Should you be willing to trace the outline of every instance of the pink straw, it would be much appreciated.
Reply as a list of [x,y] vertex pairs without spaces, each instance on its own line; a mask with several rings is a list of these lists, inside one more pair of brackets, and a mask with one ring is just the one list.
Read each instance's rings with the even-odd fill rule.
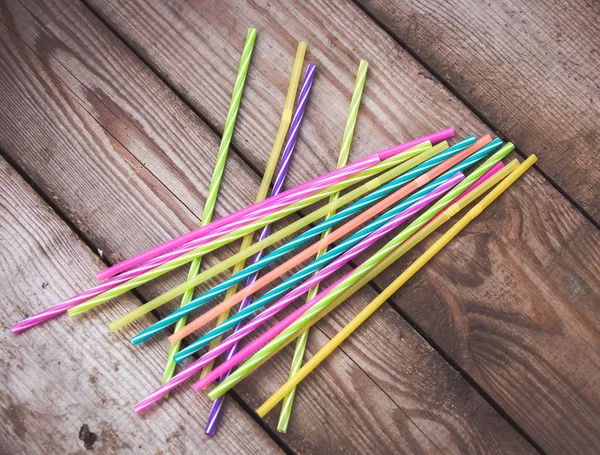
[[[167,245],[181,244],[181,239],[187,238],[193,235],[199,236],[177,249],[153,258],[148,262],[114,277],[109,272],[112,267],[101,272],[107,272],[111,278],[58,304],[46,309],[11,326],[13,333],[17,334],[40,323],[63,313],[71,308],[184,254],[193,250],[202,245],[218,238],[264,216],[325,188],[352,175],[425,141],[440,141],[455,134],[453,129],[447,129],[427,136],[405,143],[370,156],[344,167],[282,193],[274,198],[270,198],[234,213],[149,250],[142,255],[152,254],[160,248],[168,250]],[[126,264],[141,254],[116,265]],[[263,207],[264,202],[272,202],[271,206]],[[288,194],[284,199],[279,197]],[[230,220],[226,224],[223,220]]]
[[[390,158],[419,144],[428,140],[434,143],[439,142],[453,136],[455,131],[451,128],[444,130],[413,140],[369,156],[317,178],[281,193],[278,195],[247,207],[235,213],[219,219],[205,226],[189,232],[112,266],[97,273],[98,279],[102,281],[191,241],[218,228],[227,226],[231,222],[244,218],[250,214],[259,213],[252,220],[258,219],[276,210],[272,207],[276,202],[287,201],[280,207],[288,205],[318,191],[315,187],[321,189],[327,187],[386,159]],[[249,218],[244,224],[251,222]],[[223,233],[232,232],[229,230]]]

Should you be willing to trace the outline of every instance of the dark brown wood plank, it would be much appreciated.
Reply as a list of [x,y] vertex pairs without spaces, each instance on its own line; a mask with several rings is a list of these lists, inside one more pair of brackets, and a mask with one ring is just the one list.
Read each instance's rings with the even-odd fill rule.
[[[152,102],[164,109],[160,95],[169,91],[155,78],[138,85],[135,78],[122,77],[129,71],[143,73],[144,69],[84,8],[69,9],[60,4],[40,9],[42,18],[37,21],[24,9],[11,5],[9,22],[25,42],[20,42],[8,31],[4,30],[2,55],[8,69],[0,74],[0,83],[11,90],[2,91],[11,116],[2,117],[3,137],[11,138],[0,144],[48,194],[61,194],[55,199],[59,207],[69,207],[84,231],[93,239],[98,231],[104,236],[117,229],[123,237],[118,248],[108,241],[104,255],[111,260],[118,257],[117,248],[126,256],[142,249],[146,235],[156,237],[154,216],[162,227],[171,210],[180,216],[181,229],[198,221],[180,201],[189,195],[177,198],[150,171],[143,182],[131,170],[138,164],[133,153],[119,144],[126,128],[97,117],[96,113],[109,99],[118,101],[125,126],[135,117],[139,134],[147,134],[145,128],[155,132],[145,111],[138,112],[136,105],[125,102],[129,96],[140,96],[145,86],[157,98]],[[394,451],[418,453],[433,452],[442,447],[445,452],[531,453],[532,449],[480,396],[391,309],[387,309],[389,316],[384,319],[378,342],[371,339],[361,340],[352,356],[340,352],[336,361],[343,371],[321,372],[321,387],[328,393],[308,390],[298,404],[293,429],[283,438],[292,449],[300,452],[335,451],[388,453]],[[424,362],[431,366],[420,370],[438,369],[440,374],[419,382],[402,385],[388,379],[382,383],[366,374],[369,359],[377,359],[380,342],[394,347],[400,332],[407,345],[390,359],[388,375],[393,375],[395,364],[420,365]],[[252,407],[280,384],[287,371],[289,359],[279,357],[270,370],[262,370],[253,383],[246,382],[237,390]],[[180,124],[186,110],[182,103],[170,102],[173,116],[164,115],[158,118],[162,127],[171,129],[184,141],[194,124]],[[339,313],[346,319],[375,295],[367,289],[365,295]],[[74,163],[78,168],[69,181],[72,191],[61,186],[70,173],[61,171],[60,162]],[[86,85],[82,80],[94,85],[102,101],[90,96],[82,101],[78,95]],[[102,194],[103,204],[91,204],[77,195],[85,188],[95,200]],[[104,66],[120,65],[109,80],[97,76]],[[142,290],[144,296],[150,296],[171,284],[172,280]],[[129,224],[120,219],[119,205],[124,213],[137,214]],[[170,160],[170,154],[186,153],[175,144],[164,152]],[[327,338],[316,330],[312,342],[322,344]],[[90,54],[85,50],[94,46],[104,46],[100,54]],[[184,191],[190,186],[183,183],[172,190]],[[156,214],[150,212],[145,200],[151,200]],[[51,53],[45,44],[49,42],[59,51]],[[35,134],[40,125],[45,126],[44,135]],[[85,28],[85,33],[77,34],[77,27]],[[480,415],[482,419],[470,420],[473,414]],[[220,205],[217,212],[222,215],[226,210]],[[156,165],[151,159],[146,164],[149,168]],[[150,146],[145,153],[157,153]],[[258,177],[252,176],[251,184],[255,185]],[[212,256],[213,261],[228,253]],[[70,128],[60,127],[67,120]],[[171,228],[171,236],[179,229]],[[158,109],[155,105],[143,109]],[[51,149],[53,155],[43,153]]]
[[518,0],[505,0],[498,2],[459,0],[448,1],[358,0],[359,4],[389,30],[416,55],[445,80],[448,86],[479,112],[495,128],[514,141],[521,152],[527,155],[534,153],[541,157],[538,166],[596,221],[600,224],[600,165],[597,159],[597,151],[600,147],[600,3],[586,0],[522,2]]
[[[8,454],[85,453],[84,442],[79,439],[80,428],[85,424],[97,436],[90,448],[101,453],[196,453],[200,447],[203,453],[282,453],[277,445],[237,404],[232,403],[225,409],[223,427],[215,438],[206,438],[195,423],[203,420],[210,407],[210,400],[204,396],[196,397],[190,389],[171,397],[171,405],[140,419],[130,410],[142,391],[152,388],[156,382],[156,372],[162,368],[164,349],[159,342],[150,343],[146,349],[135,349],[127,339],[136,331],[133,327],[115,336],[108,332],[104,324],[123,312],[140,304],[138,299],[127,296],[96,318],[84,318],[73,323],[64,319],[50,322],[41,330],[31,330],[19,336],[13,336],[9,328],[12,321],[73,293],[83,285],[93,286],[95,272],[105,265],[72,232],[4,160],[0,158],[0,271],[3,327],[0,338],[3,348],[0,357],[0,452]],[[154,320],[150,315],[137,325],[137,330]],[[185,409],[185,402],[195,404]]]
[[[600,444],[595,426],[600,416],[600,391],[596,380],[600,363],[597,350],[599,319],[596,307],[600,299],[598,230],[536,172],[530,172],[515,188],[443,255],[393,300],[395,305],[487,392],[547,453],[597,452]],[[275,132],[276,116],[271,115],[283,101],[287,72],[284,61],[292,55],[298,38],[310,42],[307,60],[320,68],[310,106],[298,151],[304,159],[294,161],[290,178],[296,183],[333,168],[358,58],[366,58],[371,64],[352,154],[353,159],[396,142],[451,124],[459,126],[459,134],[488,132],[487,127],[357,8],[344,2],[267,3],[263,2],[174,2],[166,4],[131,1],[117,6],[102,0],[88,0],[89,5],[206,118],[220,130],[227,97],[216,89],[225,78],[231,84],[235,71],[215,73],[222,55],[234,54],[248,25],[259,28],[251,80],[234,145],[260,169],[268,154],[264,145]],[[382,287],[408,263],[406,259],[376,282]],[[549,327],[523,324],[522,318],[533,316],[553,323]],[[459,257],[465,269],[444,268]]]

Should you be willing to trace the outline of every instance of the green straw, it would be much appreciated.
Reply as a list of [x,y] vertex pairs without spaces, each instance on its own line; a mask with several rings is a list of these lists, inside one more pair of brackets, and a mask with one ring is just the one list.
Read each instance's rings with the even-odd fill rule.
[[276,353],[281,345],[294,338],[299,331],[323,310],[363,277],[389,254],[424,225],[439,212],[445,208],[450,202],[464,191],[476,180],[514,149],[513,143],[508,143],[499,150],[450,191],[440,200],[403,230],[389,242],[354,270],[350,274],[323,297],[320,301],[310,308],[280,334],[264,346],[236,370],[224,381],[216,386],[208,395],[213,400],[222,395]]
[[[355,83],[347,120],[338,159],[337,168],[345,166],[347,162],[355,128],[359,108],[367,73],[368,65],[367,61],[361,59]],[[300,336],[297,340],[289,375],[290,378],[294,376],[302,365],[305,350],[308,338],[308,327]],[[296,388],[293,388],[285,397],[283,403],[277,428],[278,431],[283,433],[287,432],[290,417],[295,395]],[[306,301],[309,301],[317,295],[320,286],[317,284],[308,292]],[[327,252],[327,246],[317,253],[315,260],[317,260]],[[339,196],[339,192],[330,195],[330,203],[336,201]],[[321,234],[321,239],[330,234],[331,227]],[[332,217],[335,213],[334,209],[326,215],[325,219]]]
[[[73,318],[122,294],[192,261],[197,257],[202,256],[269,224],[318,201],[336,192],[377,174],[393,166],[397,166],[387,173],[366,183],[335,201],[278,231],[265,239],[252,245],[239,255],[246,254],[245,258],[282,239],[326,215],[328,211],[341,206],[385,183],[382,179],[393,171],[405,172],[420,163],[419,159],[428,159],[433,148],[438,152],[447,147],[446,140],[431,148],[429,140],[400,154],[376,164],[361,172],[318,192],[242,227],[237,230],[205,244],[190,252],[136,277],[68,310],[68,314]],[[162,304],[180,295],[190,287],[195,287],[206,279],[203,272],[193,279],[174,288],[161,296],[170,295],[170,298],[162,302]],[[217,274],[223,272],[237,263],[243,257],[235,255],[229,259],[235,258],[235,262],[223,261],[209,271],[219,270]],[[138,308],[144,314],[145,309],[158,298]]]
[[[285,100],[283,113],[272,149],[255,201],[255,203],[261,202],[267,197],[272,179],[275,173],[277,164],[292,118],[293,105],[295,100],[305,54],[307,46],[305,42],[299,42],[290,80],[287,94]],[[252,232],[243,237],[239,251],[245,251],[252,243],[254,233]],[[245,268],[245,259],[241,259],[234,267],[231,273],[233,276]],[[218,319],[216,325],[219,325],[228,318],[229,312],[224,312]],[[228,289],[226,297],[233,295],[237,292],[237,284]],[[203,376],[211,371],[213,363],[206,365],[202,371],[201,376]],[[176,325],[183,327],[186,323],[181,324],[181,318]],[[179,340],[176,344],[180,344]],[[217,340],[214,341],[218,344]]]
[[[231,99],[222,137],[204,207],[200,227],[211,223],[221,183],[239,108],[257,32],[255,28],[249,28],[246,38]],[[174,357],[179,351],[181,342],[170,345],[162,382],[163,384],[173,377],[176,364]],[[201,266],[202,256],[198,256],[192,260],[187,280],[192,280],[198,273]],[[183,294],[181,306],[187,305],[193,297],[194,288],[190,288]],[[176,332],[186,325],[185,317],[177,322],[174,331]]]

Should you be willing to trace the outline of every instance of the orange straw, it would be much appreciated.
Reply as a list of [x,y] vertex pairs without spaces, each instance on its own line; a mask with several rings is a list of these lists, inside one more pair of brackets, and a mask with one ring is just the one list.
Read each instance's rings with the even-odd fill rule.
[[491,141],[490,135],[485,135],[465,150],[455,155],[409,183],[350,221],[268,273],[253,283],[211,309],[194,320],[169,337],[169,341],[173,344],[189,335],[234,306],[275,279],[297,266],[330,244],[344,236],[380,212],[391,206],[466,158]]

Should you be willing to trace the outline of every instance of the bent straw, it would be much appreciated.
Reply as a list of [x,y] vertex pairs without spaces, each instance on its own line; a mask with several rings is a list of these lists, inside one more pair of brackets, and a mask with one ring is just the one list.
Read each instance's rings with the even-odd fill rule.
[[[220,146],[218,152],[201,219],[201,227],[210,223],[212,219],[230,145],[248,70],[256,36],[256,29],[250,28],[248,31],[242,54],[234,87],[230,102]],[[173,352],[177,350],[178,345],[172,345],[169,349],[168,359],[162,381],[163,383],[172,377],[175,366],[173,359]],[[202,257],[197,257],[192,263],[188,276],[192,277],[197,274],[201,265]],[[193,293],[193,289],[189,294],[185,294],[181,304],[183,305],[191,299]]]
[[[424,151],[430,142],[420,145],[368,168],[358,174],[350,176],[341,182],[319,191],[250,223],[245,220],[239,221],[240,227],[236,227],[234,222],[226,229],[233,229],[233,231],[225,235],[218,229],[206,235],[200,240],[190,242],[175,252],[167,253],[160,257],[98,285],[85,293],[78,295],[68,303],[72,306],[72,300],[84,301],[68,310],[70,315],[74,316],[82,313],[140,285],[192,261],[195,257],[203,255],[229,243],[292,213],[324,198],[336,191],[352,185],[357,182],[374,175]],[[192,285],[198,277],[188,282],[188,285]],[[92,294],[96,296],[88,300],[87,294]],[[318,185],[326,185],[324,180]],[[98,290],[109,289],[103,293]],[[155,261],[161,264],[158,268]],[[255,216],[254,212],[251,217]]]
[[[338,168],[344,166],[347,162],[348,157],[361,98],[366,76],[368,65],[367,61],[361,60],[355,83],[354,90],[350,106],[350,111],[344,133],[337,166]],[[298,370],[301,365],[304,354],[305,347],[308,339],[308,330],[298,340],[296,346],[290,370],[290,376]],[[288,426],[291,409],[293,405],[294,393],[292,392],[286,398],[278,424],[277,431],[286,433]],[[318,292],[319,287],[317,283],[307,294],[307,300],[312,299]],[[327,252],[327,247],[318,252],[315,259],[317,260]],[[248,302],[244,306],[245,299],[240,306],[240,311],[249,304],[250,297],[247,297]],[[331,232],[331,228],[321,233],[321,238],[326,236]],[[334,201],[339,195],[339,193],[330,196],[330,201]],[[332,211],[327,215],[325,219],[330,218],[336,213]],[[232,355],[225,358],[229,358],[236,352],[234,348]],[[221,399],[220,396],[215,402]]]
[[[272,179],[275,172],[285,137],[287,133],[292,117],[292,108],[295,99],[305,54],[306,50],[306,43],[299,42],[294,62],[283,111],[280,123],[270,155],[259,188],[255,201],[257,203],[263,201],[267,196]],[[166,365],[163,377],[163,383],[172,377],[174,372],[175,366],[174,356],[179,352],[180,346],[180,342],[170,346]],[[202,256],[198,256],[192,262],[188,275],[188,281],[194,278],[198,273],[200,268]],[[180,306],[185,306],[191,301],[195,288],[191,288],[184,293]],[[254,233],[249,233],[242,240],[240,248],[242,250],[246,248],[252,243]],[[185,326],[186,321],[183,317],[176,325],[174,331],[176,332]],[[203,219],[203,225],[210,223],[212,216],[212,210],[209,214],[205,223]],[[242,262],[235,265],[240,270],[244,267],[244,263]]]
[[215,221],[204,227],[189,232],[112,266],[100,272],[102,279],[107,279],[166,253],[172,251],[193,240],[201,240],[203,236],[220,228],[224,234],[232,231],[227,229],[228,225],[237,221],[237,226],[253,221],[291,203],[299,200],[317,191],[313,188],[322,189],[342,180],[348,176],[364,170],[378,163],[407,150],[426,141],[434,143],[453,137],[454,131],[451,127],[432,134],[393,147],[366,157],[343,168],[336,170],[281,193],[275,197],[247,207],[239,211]]
[[[281,190],[287,174],[291,157],[295,146],[308,97],[314,78],[316,66],[311,64],[307,68],[287,138],[281,158],[281,162],[277,171],[274,184],[269,197],[276,196]],[[224,398],[225,397],[221,397],[213,403],[209,416],[205,430],[205,434],[213,436],[216,430]],[[267,225],[261,231],[259,235],[259,241],[269,236],[271,225]],[[243,268],[243,261],[234,267],[233,276]],[[259,260],[262,256],[262,251],[259,251],[253,259],[254,262]],[[240,250],[245,249],[243,243]],[[236,288],[232,288],[234,294]]]
[[[429,149],[427,143],[404,152],[414,157],[410,160],[397,166],[376,178],[371,180],[345,195],[333,203],[328,204],[278,231],[265,239],[251,246],[243,252],[235,255],[200,274],[190,283],[183,283],[168,291],[109,324],[110,330],[116,330],[183,293],[191,285],[196,286],[208,279],[223,272],[240,260],[254,254],[270,245],[291,235],[298,230],[316,221],[325,215],[328,211],[341,206],[366,193],[392,179],[414,165],[446,147],[445,141]],[[405,156],[396,156],[370,168],[359,175],[345,180],[342,184],[349,186],[353,182],[362,180],[365,174],[373,175],[404,160]],[[261,224],[273,221],[297,210],[297,204],[294,204],[275,215],[268,216],[260,220]],[[197,298],[187,306],[178,310],[185,313],[194,308]],[[310,197],[303,201],[303,204],[312,199],[320,197],[325,193],[320,193],[319,195]],[[219,247],[217,242],[202,248],[210,248],[215,249]],[[232,239],[233,233],[218,242],[226,242]],[[335,185],[326,190],[328,193],[340,187]],[[250,226],[242,229],[254,229],[254,222]],[[178,317],[167,325],[176,322],[182,315]]]
[[259,417],[264,417],[285,395],[291,388],[303,379],[346,339],[414,275],[422,268],[445,246],[456,236],[487,207],[505,191],[538,159],[533,154],[501,182],[480,202],[471,209],[401,274],[370,303],[307,362],[295,376],[288,381],[256,410]]
[[405,186],[348,222],[325,238],[299,253],[294,257],[262,277],[251,285],[240,291],[229,299],[222,302],[194,320],[177,333],[168,337],[172,343],[182,339],[208,322],[219,315],[224,310],[233,306],[245,297],[250,295],[263,287],[274,279],[298,265],[316,253],[321,249],[350,232],[376,214],[402,199],[414,191],[423,186],[459,162],[472,154],[492,139],[487,135],[478,140],[474,145],[455,155],[414,180]]
[[[439,201],[414,221],[346,277],[339,280],[321,293],[304,307],[305,312],[307,308],[316,307],[323,308],[344,292],[355,282],[368,273],[377,263],[422,226],[447,205],[457,196],[463,192],[478,178],[486,172],[502,158],[502,154],[499,151],[449,192]],[[212,372],[194,384],[195,390],[199,391],[216,379],[215,374],[219,373],[238,364],[284,330],[303,314],[299,311],[295,311],[274,327],[264,333],[241,350],[231,359],[224,362]],[[205,362],[213,356],[218,355],[220,351],[227,348],[228,344],[241,337],[232,334],[216,348],[202,356],[199,363]],[[265,319],[259,315],[244,327],[262,323]],[[229,382],[230,376],[225,382]],[[503,147],[507,149],[511,147]]]
[[[357,104],[354,100],[356,93],[353,93],[353,105],[351,102],[351,108],[348,120],[352,124],[347,124],[343,140],[343,145],[348,139],[347,133],[351,135],[349,137],[351,141],[357,110]],[[349,145],[345,148],[342,144],[342,150],[339,157],[337,168],[342,167],[347,164]],[[360,66],[356,83],[359,84],[358,89],[361,95],[364,84],[364,76],[366,73],[366,66],[361,74]],[[224,322],[229,316],[229,311],[226,311],[219,315],[216,325],[218,326]],[[224,299],[227,299],[237,292],[237,285],[235,285],[228,289]],[[239,311],[245,308],[251,301],[251,297],[246,297],[240,304]],[[258,272],[247,279],[246,286],[250,285],[258,278]],[[212,368],[213,363],[209,363],[201,372],[201,377],[208,373]],[[339,192],[330,196],[329,203],[334,202],[339,194]],[[218,337],[211,343],[214,347],[221,341]],[[253,265],[263,256],[261,251],[257,261],[253,261]],[[325,220],[329,218],[330,213],[325,216]],[[235,351],[235,347],[232,347],[230,351]],[[346,153],[342,153],[343,150],[347,150]],[[242,268],[236,271],[241,272]],[[369,65],[365,61],[365,65]],[[347,131],[351,129],[349,133]],[[237,274],[231,274],[234,276]]]
[[[470,136],[389,183],[373,191],[363,198],[342,210],[333,217],[326,220],[297,237],[289,241],[237,275],[229,278],[196,298],[190,304],[197,308],[223,292],[229,287],[293,250],[302,245],[315,236],[351,216],[363,208],[380,199],[416,176],[429,169],[472,144],[475,140],[474,136]],[[466,169],[498,148],[502,143],[501,139],[496,139],[460,163],[407,199],[404,203],[410,203],[420,196],[429,192],[455,173]],[[132,338],[133,344],[139,344],[173,323],[181,316],[182,308],[164,317]],[[206,279],[210,278],[219,272],[213,269],[208,269]],[[133,311],[121,318],[121,322],[128,317],[128,322],[134,319]],[[113,330],[123,325],[117,326],[114,322],[108,325]],[[162,304],[163,295],[157,298],[158,304]],[[381,176],[379,180],[383,180],[384,176]]]
[[[183,370],[168,383],[158,388],[147,397],[134,406],[134,410],[137,414],[147,409],[164,395],[170,392],[202,368],[201,359],[198,359]],[[378,270],[378,273],[384,270],[383,264],[388,263],[386,267],[392,264],[397,258],[391,258],[395,253],[403,248],[404,243],[388,256],[381,261],[372,271],[352,286],[348,292],[354,293],[376,276],[372,273]],[[252,368],[253,365],[259,365],[268,358],[264,358],[260,363],[253,363],[254,359],[265,350],[263,349],[230,375],[228,379],[217,386],[213,391],[214,392],[218,391],[230,378],[236,377],[234,384],[244,377],[242,369]],[[469,204],[473,199],[468,199],[478,197],[481,193],[476,190],[463,200],[465,205]],[[336,306],[343,302],[342,297],[348,297],[347,293],[333,301]],[[407,240],[406,244],[410,244],[412,240],[418,236],[418,233]],[[452,214],[457,213],[450,207],[444,211]],[[433,225],[438,220],[434,220],[419,232],[426,230],[428,226]],[[270,343],[273,343],[280,339],[283,334]],[[288,338],[287,343],[291,342],[294,338]],[[209,395],[213,399],[220,395],[211,396],[212,392]],[[439,221],[445,218],[440,216]],[[300,333],[298,329],[296,336]]]
[[[461,210],[487,191],[514,170],[518,165],[518,161],[514,160],[509,165],[498,172],[498,167],[502,168],[502,163],[498,163],[494,167],[456,198],[452,202],[443,212],[439,212],[434,218],[415,234],[388,255],[370,271],[330,304],[318,313],[314,312],[315,316],[311,318],[303,316],[304,325],[296,324],[299,328],[295,330],[286,330],[276,337],[240,366],[231,376],[228,384],[219,384],[208,396],[214,399],[239,382],[273,356],[302,333],[308,327],[312,326],[359,290],[366,284],[385,270],[429,235]],[[351,274],[347,273],[339,282]],[[495,175],[489,174],[496,170]]]
[[[228,344],[234,339],[239,340],[247,335],[265,321],[283,310],[311,288],[325,279],[340,268],[422,209],[433,201],[437,199],[464,178],[463,173],[458,173],[430,193],[422,197],[410,206],[394,216],[388,221],[332,262],[280,299],[246,325],[242,327],[228,338]],[[188,357],[202,347],[195,342],[179,353],[175,359],[178,363]],[[255,312],[257,308],[248,308],[241,317],[245,318]],[[289,288],[294,286],[288,286],[286,281],[285,288]],[[285,291],[278,291],[279,295]],[[307,273],[302,276],[311,275]]]

